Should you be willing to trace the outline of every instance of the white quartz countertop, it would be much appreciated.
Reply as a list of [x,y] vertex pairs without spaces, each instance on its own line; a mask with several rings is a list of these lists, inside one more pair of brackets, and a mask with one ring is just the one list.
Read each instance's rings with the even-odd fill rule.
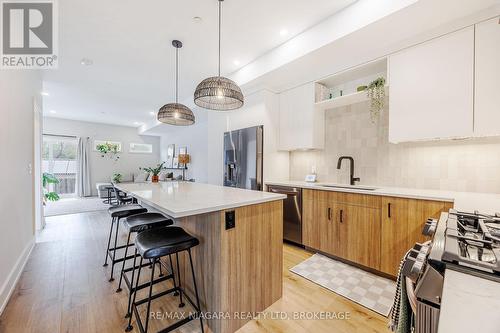
[[442,333],[453,332],[469,332],[496,333],[500,332],[500,283],[450,270],[446,270],[443,290],[438,332]]
[[[468,211],[472,212],[476,210],[486,214],[493,214],[500,211],[500,194],[487,193],[462,192],[405,188],[377,186],[359,185],[362,188],[363,186],[377,188],[374,190],[365,190],[343,184],[337,184],[321,182],[315,183],[310,183],[302,181],[267,181],[265,185],[291,186],[303,188],[341,192],[360,193],[374,195],[399,197],[428,200],[436,200],[454,202],[454,208],[460,211]],[[328,187],[323,185],[331,185],[346,186],[349,188]]]
[[175,182],[143,183],[122,183],[115,185],[118,189],[163,212],[173,218],[178,218],[245,206],[278,200],[286,199],[285,195],[235,188],[190,182]]

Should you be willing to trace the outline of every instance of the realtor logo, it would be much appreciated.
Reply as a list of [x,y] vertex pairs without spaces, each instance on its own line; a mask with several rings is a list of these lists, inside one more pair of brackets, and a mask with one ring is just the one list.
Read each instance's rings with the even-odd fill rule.
[[48,69],[57,67],[57,58],[56,3],[52,0],[39,0],[23,1],[1,0],[2,38],[1,68],[6,69]]

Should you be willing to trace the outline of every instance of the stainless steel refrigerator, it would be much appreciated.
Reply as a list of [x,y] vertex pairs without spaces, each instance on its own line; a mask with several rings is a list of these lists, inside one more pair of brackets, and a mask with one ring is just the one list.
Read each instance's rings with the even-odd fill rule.
[[263,126],[257,126],[224,133],[224,186],[235,187],[254,190],[258,190],[262,191],[263,187],[262,185],[263,181],[262,175],[263,161]]

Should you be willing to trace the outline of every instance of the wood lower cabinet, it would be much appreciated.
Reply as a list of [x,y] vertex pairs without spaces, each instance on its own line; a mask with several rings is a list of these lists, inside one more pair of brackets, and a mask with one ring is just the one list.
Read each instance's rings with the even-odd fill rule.
[[454,206],[451,202],[435,201],[378,196],[352,193],[303,189],[303,242],[305,246],[391,275],[396,277],[402,256],[417,242],[423,242],[427,239],[421,234],[424,223],[430,217],[438,218],[442,211],[446,211]]
[[334,255],[339,255],[339,240],[338,227],[334,222],[334,212],[330,200],[330,196],[329,192],[312,190],[303,190],[303,242],[306,246]]
[[340,228],[341,244],[342,248],[341,257],[367,267],[380,270],[380,234],[381,230],[380,209],[375,208],[341,204],[339,207],[339,214],[338,219]]
[[[336,192],[313,190],[303,190],[303,243],[308,247],[376,269],[380,268],[380,211],[379,206],[380,198],[375,197],[375,201],[364,195],[340,193]],[[370,205],[365,204],[370,201]]]
[[381,263],[380,270],[385,273],[395,276],[398,272],[400,262],[405,253],[417,242],[424,242],[430,239],[422,235],[423,226],[426,220],[431,217],[438,219],[442,211],[447,211],[454,205],[450,202],[410,199],[390,197],[382,197],[382,217],[381,240]]

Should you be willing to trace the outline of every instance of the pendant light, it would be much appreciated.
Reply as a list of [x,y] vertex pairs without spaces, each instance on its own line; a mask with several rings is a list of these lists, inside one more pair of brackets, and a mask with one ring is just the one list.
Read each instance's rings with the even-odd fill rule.
[[233,81],[220,75],[221,69],[220,61],[221,49],[221,5],[223,0],[219,0],[219,17],[218,53],[218,76],[211,77],[207,78],[197,85],[194,95],[194,101],[196,105],[207,109],[221,111],[225,111],[237,109],[243,106],[244,102],[244,98],[240,87]]
[[175,91],[175,103],[168,103],[161,107],[158,113],[157,118],[160,122],[172,125],[183,126],[192,125],[195,121],[195,117],[192,111],[186,106],[178,102],[178,54],[179,50],[182,46],[182,42],[177,40],[173,40],[172,44],[176,49],[176,63],[175,82],[176,86]]

